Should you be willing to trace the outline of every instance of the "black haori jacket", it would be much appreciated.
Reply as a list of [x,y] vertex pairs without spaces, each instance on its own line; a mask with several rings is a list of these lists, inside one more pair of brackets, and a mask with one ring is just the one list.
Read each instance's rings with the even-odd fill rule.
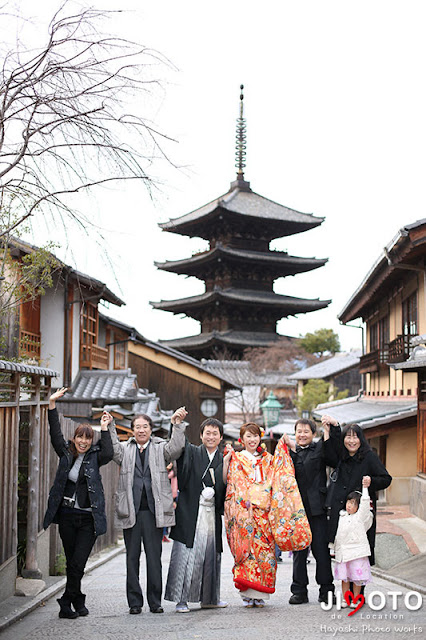
[[[91,507],[96,537],[103,534],[107,529],[104,492],[99,467],[108,463],[113,458],[113,449],[109,430],[101,432],[101,439],[87,451],[84,456],[76,486],[77,495],[80,506],[85,507]],[[56,409],[48,411],[50,434],[52,445],[59,458],[59,464],[54,482],[49,495],[47,508],[43,524],[44,530],[52,523],[58,523],[58,514],[64,495],[68,495],[67,486],[69,472],[75,460],[70,450],[70,441],[65,440],[61,431],[58,413]]]
[[[200,495],[203,489],[203,482],[202,477],[209,464],[209,457],[204,445],[196,446],[187,441],[184,452],[177,462],[178,474],[178,488],[179,492],[176,513],[176,525],[171,529],[170,537],[184,544],[189,548],[193,547],[196,526],[198,515]],[[223,455],[217,450],[210,465],[214,472],[215,481],[214,485],[215,491],[215,539],[217,552],[222,552],[222,526],[221,517],[223,511],[225,492],[225,486],[223,482]],[[213,481],[209,472],[204,475],[204,486],[213,486]]]
[[[290,449],[289,452],[294,465],[296,479],[308,519],[314,516],[326,515],[325,503],[327,491],[326,487],[327,481],[326,470],[326,466],[336,467],[338,462],[338,456],[333,449],[325,447],[323,437],[319,441],[313,442],[307,447],[307,452],[297,446],[295,452]],[[339,426],[331,426],[330,434],[330,438],[340,439],[341,435],[341,431]]]

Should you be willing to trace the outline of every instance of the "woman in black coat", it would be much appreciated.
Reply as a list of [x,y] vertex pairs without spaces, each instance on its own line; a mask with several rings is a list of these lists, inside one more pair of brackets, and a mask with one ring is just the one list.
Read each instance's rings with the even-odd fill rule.
[[58,413],[55,406],[56,400],[64,395],[67,389],[61,388],[50,396],[48,418],[52,445],[59,458],[59,464],[55,479],[49,495],[48,504],[43,525],[45,529],[53,522],[59,524],[59,531],[66,558],[66,570],[67,580],[64,594],[58,601],[60,607],[59,618],[75,618],[88,615],[89,612],[85,605],[85,596],[81,591],[81,583],[86,563],[97,537],[106,532],[105,500],[99,467],[113,459],[113,448],[108,425],[112,418],[106,411],[101,417],[101,440],[93,445],[93,429],[90,424],[77,424],[72,441],[66,441],[61,431]]
[[[386,488],[391,484],[392,478],[377,455],[371,448],[366,439],[362,428],[356,424],[348,424],[342,431],[341,437],[331,437],[323,445],[329,449],[329,457],[335,457],[336,461],[335,481],[331,481],[328,487],[327,503],[329,507],[329,542],[334,543],[338,525],[340,510],[345,509],[347,495],[352,491],[362,491],[362,478],[366,476],[369,493],[373,507],[373,523],[367,534],[371,550],[370,565],[375,563],[374,555],[376,524],[376,512],[377,492]],[[322,418],[323,425],[338,425],[337,420],[325,414]]]

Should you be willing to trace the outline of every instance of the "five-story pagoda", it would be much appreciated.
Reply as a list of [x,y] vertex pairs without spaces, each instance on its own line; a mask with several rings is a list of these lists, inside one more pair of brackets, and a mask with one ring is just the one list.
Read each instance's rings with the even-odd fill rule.
[[277,340],[276,323],[281,318],[325,308],[331,301],[312,300],[280,295],[273,291],[273,283],[277,278],[309,271],[323,266],[328,259],[304,258],[291,256],[284,252],[270,250],[269,245],[273,239],[300,233],[319,226],[324,219],[290,209],[255,193],[244,178],[246,146],[246,126],[243,114],[243,94],[240,98],[240,116],[237,120],[237,146],[236,157],[237,177],[226,194],[192,212],[159,225],[163,230],[191,237],[199,237],[209,241],[209,250],[186,259],[156,263],[157,267],[165,271],[194,276],[205,282],[205,292],[200,295],[169,301],[151,302],[154,308],[192,317],[201,323],[201,334],[161,342],[198,358],[211,358],[223,353],[240,357],[247,347],[266,346]]

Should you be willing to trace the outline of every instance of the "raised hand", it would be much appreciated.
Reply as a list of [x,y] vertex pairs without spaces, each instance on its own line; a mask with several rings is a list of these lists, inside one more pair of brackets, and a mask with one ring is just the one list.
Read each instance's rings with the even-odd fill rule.
[[227,443],[224,450],[223,455],[224,455],[223,462],[223,480],[226,485],[227,482],[227,478],[229,466],[234,449],[230,443]]
[[338,425],[338,421],[334,418],[331,416],[327,415],[323,415],[321,419],[322,425],[324,429],[328,426],[328,427],[331,425],[336,426]]
[[50,395],[49,400],[49,409],[54,409],[56,404],[56,400],[60,398],[67,392],[68,388],[62,387]]
[[229,443],[227,443],[224,450],[223,455],[228,459],[231,457],[232,453],[234,450],[231,444]]
[[171,418],[172,425],[173,424],[180,424],[185,418],[188,414],[186,410],[184,405],[176,410]]
[[100,421],[101,429],[103,430],[107,430],[108,426],[113,420],[113,416],[109,413],[106,411],[104,411],[101,417]]

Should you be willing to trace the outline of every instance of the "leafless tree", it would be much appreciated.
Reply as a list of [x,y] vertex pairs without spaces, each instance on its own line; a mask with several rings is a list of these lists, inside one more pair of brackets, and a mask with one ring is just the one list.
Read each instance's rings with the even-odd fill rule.
[[0,70],[0,212],[14,208],[13,223],[0,219],[0,238],[9,234],[40,212],[62,217],[66,225],[73,221],[84,228],[91,223],[88,216],[79,212],[71,195],[111,181],[128,180],[143,180],[148,189],[152,183],[150,175],[153,160],[161,157],[167,159],[160,145],[166,138],[138,113],[137,104],[142,104],[142,96],[161,87],[156,77],[159,66],[171,64],[156,52],[121,38],[101,35],[101,22],[113,16],[114,12],[89,9],[70,14],[71,3],[65,2],[50,22],[47,40],[39,50],[32,50],[21,44],[5,54]]
[[265,347],[257,347],[246,349],[244,353],[244,359],[251,363],[252,368],[255,372],[278,371],[289,374],[317,363],[321,361],[321,359],[305,351],[300,344],[300,339],[296,338],[283,337]]
[[225,392],[225,420],[228,422],[247,422],[256,420],[259,416],[259,408],[260,384],[249,362],[240,359],[228,353],[226,355],[222,354],[219,358],[208,360],[202,360],[202,362],[207,369],[213,373],[220,375],[236,387]]

